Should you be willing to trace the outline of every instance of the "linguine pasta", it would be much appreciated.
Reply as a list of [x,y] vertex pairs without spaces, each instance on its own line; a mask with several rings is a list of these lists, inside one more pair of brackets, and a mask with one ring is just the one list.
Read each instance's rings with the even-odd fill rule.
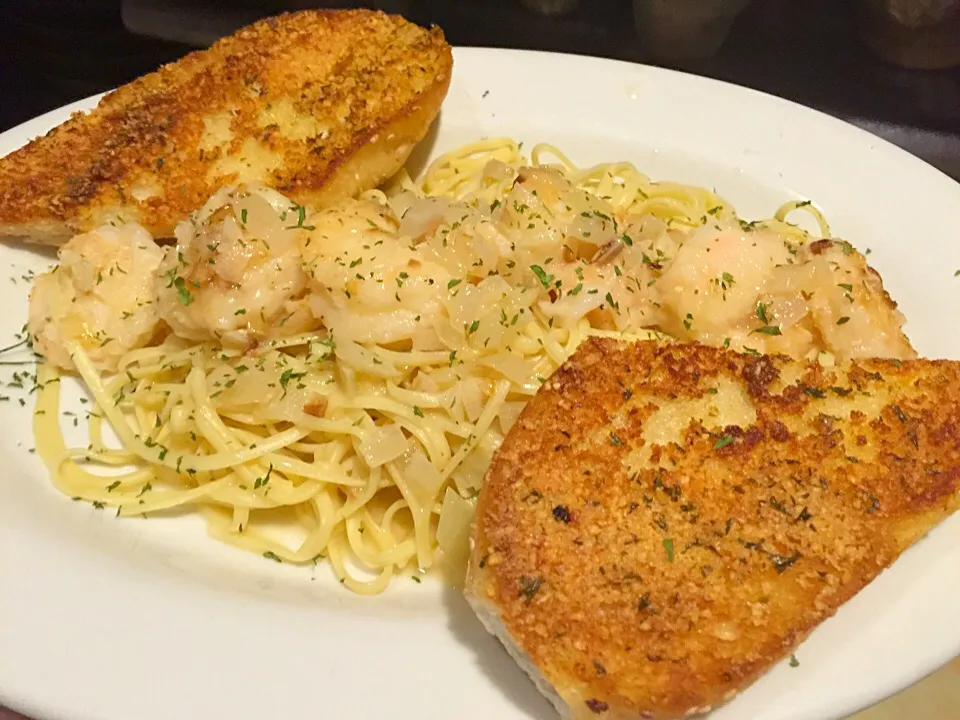
[[[812,214],[822,237],[830,237],[825,220],[809,203],[787,203],[765,222],[743,224],[730,204],[704,188],[652,181],[627,162],[578,168],[554,146],[537,145],[526,159],[517,143],[496,137],[461,147],[437,159],[417,182],[402,174],[387,188],[322,212],[286,205],[274,192],[255,206],[241,189],[216,198],[186,226],[158,272],[168,279],[157,301],[166,326],[152,343],[120,353],[115,369],[104,370],[96,344],[64,338],[61,344],[93,398],[89,447],[67,448],[58,422],[60,371],[50,364],[41,366],[34,426],[39,452],[63,494],[113,508],[119,516],[146,516],[184,510],[202,513],[212,537],[276,561],[299,564],[326,562],[345,587],[362,594],[379,593],[399,572],[463,567],[474,501],[493,455],[530,397],[587,335],[659,337],[663,311],[649,289],[686,234],[706,226],[764,230],[800,247],[808,234],[786,220],[798,208]],[[281,235],[300,264],[276,270],[293,276],[288,294],[254,312],[239,289],[207,299],[191,253],[210,223],[224,223],[223,238],[244,236],[258,223],[268,259]],[[202,312],[227,319],[207,327]],[[207,245],[212,266],[221,239]]]

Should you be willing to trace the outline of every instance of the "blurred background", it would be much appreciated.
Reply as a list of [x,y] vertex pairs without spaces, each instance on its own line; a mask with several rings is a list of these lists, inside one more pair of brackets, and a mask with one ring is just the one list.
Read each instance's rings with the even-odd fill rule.
[[417,23],[441,25],[453,44],[547,49],[647,62],[734,82],[810,105],[853,122],[901,146],[960,180],[960,0],[383,0],[371,3],[315,2],[308,0],[36,0],[0,11],[0,41],[4,56],[0,84],[0,130],[70,101],[114,87],[208,43],[261,16],[304,7],[368,6],[401,13]]

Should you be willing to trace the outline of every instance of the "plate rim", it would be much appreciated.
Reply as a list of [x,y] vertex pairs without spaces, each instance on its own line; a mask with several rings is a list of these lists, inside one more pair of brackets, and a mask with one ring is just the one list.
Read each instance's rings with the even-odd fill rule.
[[[704,83],[736,93],[748,93],[765,100],[783,104],[810,117],[816,116],[837,128],[842,127],[884,148],[884,151],[893,151],[904,160],[937,174],[943,180],[960,187],[960,182],[927,161],[902,148],[891,141],[856,125],[852,120],[833,115],[826,111],[774,93],[729,81],[697,74],[691,71],[664,67],[617,58],[610,58],[582,53],[479,45],[452,45],[455,73],[458,54],[488,54],[497,55],[514,54],[528,57],[541,56],[550,59],[560,58],[583,63],[594,63],[644,69],[667,77],[674,76],[682,78],[684,82]],[[106,95],[120,88],[114,87],[84,97],[45,112],[0,132],[0,140],[9,135],[18,133],[30,125],[47,121],[49,116],[60,116],[66,112],[88,111]]]

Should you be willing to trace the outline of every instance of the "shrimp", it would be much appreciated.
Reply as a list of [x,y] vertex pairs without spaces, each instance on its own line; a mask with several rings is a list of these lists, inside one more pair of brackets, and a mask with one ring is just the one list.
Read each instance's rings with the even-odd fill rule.
[[51,363],[66,370],[74,370],[74,364],[65,346],[66,341],[78,342],[97,368],[106,371],[115,370],[119,359],[130,350],[146,345],[154,337],[160,322],[153,279],[163,253],[145,229],[133,222],[117,227],[104,226],[95,231],[75,236],[59,250],[59,266],[36,278],[30,295],[28,325],[35,349]]
[[904,319],[883,289],[879,276],[868,266],[864,257],[844,241],[820,240],[798,246],[766,230],[753,231],[711,224],[694,231],[681,246],[653,287],[660,300],[659,327],[678,338],[766,353],[784,353],[800,359],[826,350],[840,359],[873,356],[907,358],[916,356],[901,329]]
[[156,280],[161,315],[177,336],[192,340],[217,340],[227,345],[246,346],[253,342],[303,332],[314,324],[304,298],[308,277],[301,267],[297,238],[307,229],[305,208],[289,203],[278,194],[255,186],[241,187],[216,194],[191,221],[181,223],[176,229],[177,245],[167,249]]
[[826,346],[837,355],[849,358],[880,357],[907,359],[917,356],[901,328],[906,320],[884,288],[879,274],[867,264],[865,257],[844,241],[819,240],[804,247],[798,254],[799,260],[810,266],[813,270],[807,301],[812,323]]
[[661,328],[676,337],[717,345],[725,343],[741,347],[754,340],[750,337],[756,323],[747,322],[754,314],[758,296],[774,268],[789,261],[789,251],[779,239],[773,236],[710,225],[694,231],[681,246],[656,283],[661,299]]
[[451,274],[425,251],[425,246],[414,247],[408,244],[409,239],[397,235],[398,221],[390,207],[373,199],[367,198],[346,202],[317,214],[311,221],[313,229],[301,238],[301,250],[305,269],[312,279],[309,305],[315,317],[334,333],[338,339],[386,344],[404,342],[420,349],[437,348],[437,338],[432,328],[441,316]]

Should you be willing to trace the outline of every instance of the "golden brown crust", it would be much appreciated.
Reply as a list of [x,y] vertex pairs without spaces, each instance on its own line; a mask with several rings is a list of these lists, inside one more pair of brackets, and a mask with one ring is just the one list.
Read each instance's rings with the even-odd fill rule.
[[142,223],[157,236],[171,235],[174,225],[221,187],[239,180],[259,180],[301,203],[324,205],[376,185],[398,169],[432,122],[446,93],[452,70],[452,52],[439,29],[425,30],[398,17],[368,10],[340,11],[305,11],[263,20],[105,96],[91,114],[75,114],[70,120],[0,161],[0,235],[26,236],[38,242],[59,243],[75,232],[88,230],[119,215]]
[[[960,373],[955,362],[867,360],[836,369],[700,346],[590,340],[548,382],[523,413],[491,465],[479,502],[466,592],[496,608],[510,636],[571,706],[573,716],[676,718],[722,704],[782,657],[957,506],[960,481]],[[675,442],[645,443],[645,421],[669,406],[706,401],[718,386],[738,394],[756,413],[755,423],[710,429],[687,419]]]

